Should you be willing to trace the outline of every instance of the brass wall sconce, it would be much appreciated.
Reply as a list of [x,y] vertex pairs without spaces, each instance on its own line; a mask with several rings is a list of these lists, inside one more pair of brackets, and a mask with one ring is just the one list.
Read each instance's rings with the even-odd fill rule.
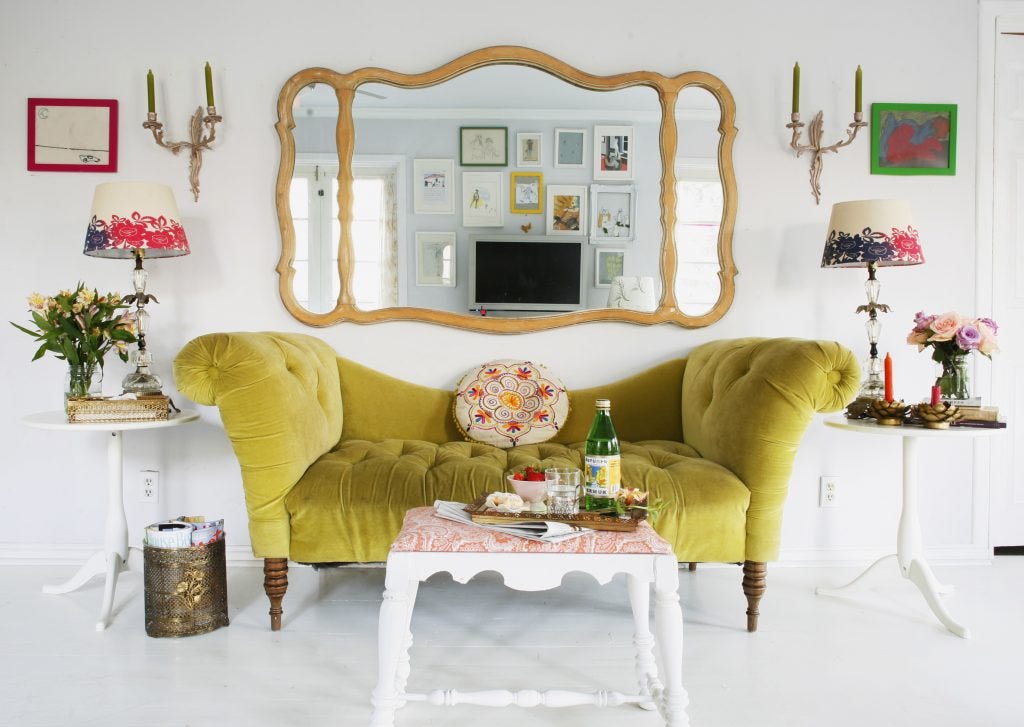
[[793,73],[793,98],[791,121],[785,128],[793,130],[790,145],[796,152],[798,157],[805,151],[813,152],[810,171],[810,181],[812,192],[817,204],[820,204],[821,187],[820,178],[823,164],[822,155],[828,152],[838,153],[839,149],[852,143],[861,128],[869,125],[863,121],[862,106],[862,71],[859,65],[855,75],[855,105],[854,120],[848,126],[846,139],[827,146],[822,146],[823,130],[823,112],[819,111],[814,117],[808,130],[809,144],[801,144],[800,140],[805,124],[800,121],[799,104],[800,66],[796,62]]
[[202,164],[202,151],[211,150],[211,145],[215,139],[215,125],[223,120],[216,112],[213,95],[212,72],[209,62],[205,66],[205,78],[207,103],[204,115],[203,107],[198,107],[191,118],[189,126],[189,141],[169,142],[164,140],[163,124],[158,121],[155,106],[154,76],[152,70],[148,71],[147,80],[148,112],[142,128],[149,129],[158,145],[169,150],[176,155],[183,149],[188,149],[190,153],[189,170],[189,178],[194,201],[198,201],[199,193],[199,174]]

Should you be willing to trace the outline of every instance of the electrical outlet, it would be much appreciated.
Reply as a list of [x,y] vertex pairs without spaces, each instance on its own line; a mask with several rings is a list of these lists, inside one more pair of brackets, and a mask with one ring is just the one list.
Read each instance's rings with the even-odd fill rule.
[[830,475],[822,475],[819,480],[819,508],[836,507],[839,505],[838,497],[839,477]]
[[157,503],[159,500],[159,471],[148,469],[146,470],[141,470],[141,477],[139,495],[140,502],[149,503]]

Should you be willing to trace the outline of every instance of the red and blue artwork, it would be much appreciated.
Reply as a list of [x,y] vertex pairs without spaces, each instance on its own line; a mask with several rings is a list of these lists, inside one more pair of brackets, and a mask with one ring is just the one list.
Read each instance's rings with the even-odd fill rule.
[[886,110],[879,114],[879,136],[877,164],[883,168],[920,168],[943,169],[950,167],[951,116],[949,112]]

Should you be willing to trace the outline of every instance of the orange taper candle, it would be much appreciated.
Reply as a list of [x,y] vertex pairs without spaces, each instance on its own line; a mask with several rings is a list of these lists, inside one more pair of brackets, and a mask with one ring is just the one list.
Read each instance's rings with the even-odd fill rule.
[[891,354],[887,353],[884,362],[884,377],[885,399],[888,403],[894,401],[893,390],[893,382],[892,361]]

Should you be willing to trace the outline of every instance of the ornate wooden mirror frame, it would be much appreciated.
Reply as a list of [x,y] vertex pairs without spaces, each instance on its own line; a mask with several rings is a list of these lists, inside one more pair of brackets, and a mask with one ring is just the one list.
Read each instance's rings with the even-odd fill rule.
[[[704,327],[719,320],[733,303],[736,270],[731,252],[736,210],[736,187],[732,159],[732,146],[735,135],[735,106],[730,91],[719,79],[705,72],[689,72],[673,77],[642,71],[606,76],[590,75],[542,52],[523,47],[499,46],[476,50],[426,73],[405,74],[370,66],[344,75],[325,68],[311,68],[298,72],[287,81],[279,94],[277,130],[282,148],[276,191],[276,203],[282,242],[281,256],[277,265],[280,295],[287,310],[298,320],[310,326],[325,326],[344,321],[363,323],[402,320],[424,321],[470,330],[503,333],[519,333],[551,329],[589,321],[623,321],[648,325],[669,322],[688,328]],[[662,246],[661,253],[662,299],[653,313],[607,307],[534,317],[498,318],[411,307],[393,307],[362,311],[354,303],[351,274],[353,255],[351,238],[353,173],[351,164],[355,145],[355,129],[352,108],[356,88],[363,83],[381,83],[404,88],[421,88],[436,85],[479,67],[507,64],[536,68],[583,89],[609,91],[635,86],[649,86],[657,92],[662,112],[660,129]],[[340,291],[336,307],[328,313],[314,313],[299,305],[293,291],[295,235],[288,194],[296,163],[293,107],[297,93],[310,83],[326,83],[336,90],[339,112],[335,137],[339,156],[338,199],[341,234],[338,255]],[[718,162],[724,200],[718,243],[720,294],[715,304],[703,315],[690,316],[679,310],[675,292],[677,254],[675,238],[676,210],[677,96],[685,87],[699,87],[713,94],[720,107]]]

